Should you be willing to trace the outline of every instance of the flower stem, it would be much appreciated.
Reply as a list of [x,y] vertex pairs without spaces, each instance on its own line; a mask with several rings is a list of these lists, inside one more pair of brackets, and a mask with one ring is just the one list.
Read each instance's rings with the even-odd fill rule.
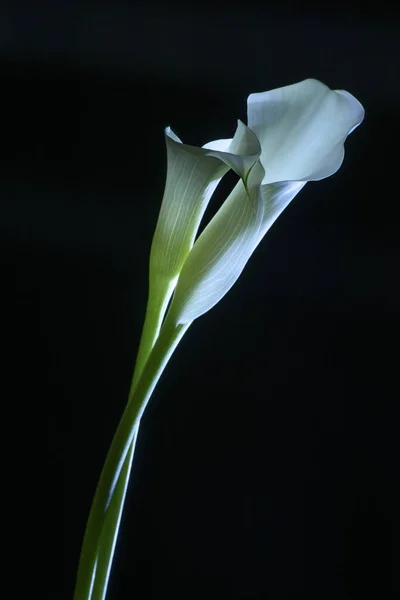
[[150,353],[159,335],[166,310],[176,284],[175,280],[166,279],[160,276],[156,277],[150,276],[149,296],[144,323],[139,346],[129,397],[131,397],[134,391]]
[[[104,518],[103,526],[100,537],[95,577],[92,590],[91,600],[104,600],[106,593],[123,509],[128,485],[139,427],[139,423],[136,428],[135,436],[130,446],[113,495]],[[157,278],[156,285],[151,283],[150,287],[148,304],[133,376],[130,389],[129,398],[132,396],[145,364],[159,334],[166,309],[174,288],[174,283]]]
[[96,567],[96,573],[92,589],[91,600],[104,600],[106,595],[113,558],[120,525],[132,464],[137,439],[138,429],[137,427],[135,436],[130,446],[113,495],[106,513],[98,547],[98,557]]
[[[156,385],[170,357],[191,323],[176,326],[172,319],[167,316],[156,342],[133,389],[111,445],[97,487],[87,525],[81,553],[74,599],[79,600],[97,600],[105,597],[111,563],[130,470],[129,460],[133,457],[133,444],[141,417]],[[103,529],[104,521],[108,521],[105,530]]]

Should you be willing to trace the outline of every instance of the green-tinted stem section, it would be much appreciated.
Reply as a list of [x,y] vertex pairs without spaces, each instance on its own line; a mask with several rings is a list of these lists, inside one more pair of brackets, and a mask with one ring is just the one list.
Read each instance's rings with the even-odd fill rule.
[[88,521],[82,548],[75,593],[75,600],[90,600],[94,578],[100,577],[98,561],[98,548],[99,536],[105,516],[116,489],[123,467],[142,415],[156,385],[171,355],[191,323],[177,326],[168,316],[161,329],[160,334],[144,366],[142,373],[131,395],[116,432],[105,462],[96,491]]
[[[139,424],[136,429],[135,436],[130,446],[113,495],[104,519],[98,550],[98,556],[91,600],[104,600],[106,595],[111,568],[127,490],[138,432]],[[130,398],[142,372],[145,363],[158,336],[169,300],[175,287],[173,282],[160,284],[161,279],[157,278],[150,288],[145,320],[138,352],[129,398]]]
[[143,369],[147,359],[158,337],[167,307],[176,284],[176,279],[170,280],[160,277],[150,276],[149,291],[149,295],[145,318],[132,381],[130,396],[134,393],[135,387]]
[[[127,457],[122,468],[106,513],[98,523],[93,522],[93,548],[96,538],[97,542],[97,558],[95,564],[95,573],[92,579],[92,588],[90,594],[90,600],[103,600],[106,594],[113,557],[129,479],[139,424],[137,424],[134,438],[129,448]],[[131,398],[146,361],[158,336],[167,306],[175,286],[173,282],[164,281],[159,277],[150,284],[148,304],[137,358],[129,396]]]
[[92,591],[91,600],[105,600],[111,568],[125,500],[132,464],[136,444],[138,428],[136,428],[135,436],[130,446],[113,495],[106,513],[98,547],[98,554],[95,577]]

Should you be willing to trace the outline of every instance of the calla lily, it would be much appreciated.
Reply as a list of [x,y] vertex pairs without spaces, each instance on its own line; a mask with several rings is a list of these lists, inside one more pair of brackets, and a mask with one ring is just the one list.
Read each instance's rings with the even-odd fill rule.
[[181,269],[192,247],[202,218],[212,194],[223,176],[232,168],[245,182],[251,169],[259,157],[261,149],[257,136],[239,120],[233,139],[224,139],[211,142],[200,148],[182,143],[169,126],[165,131],[168,167],[164,195],[152,244],[150,258],[149,293],[147,312],[137,359],[134,377],[134,383],[138,378],[150,351],[157,337],[166,308],[174,289]]
[[[172,353],[192,322],[210,309],[229,291],[262,238],[285,208],[307,182],[322,179],[334,173],[343,162],[345,138],[363,121],[364,109],[350,93],[340,90],[333,91],[318,81],[310,79],[299,83],[268,92],[250,95],[248,99],[248,127],[239,121],[234,138],[211,142],[200,148],[183,144],[168,127],[166,131],[168,162],[166,186],[151,250],[149,300],[134,376],[127,404],[110,447],[97,488],[90,513],[83,542],[75,592],[75,600],[104,600],[140,421],[152,393]],[[239,181],[220,209],[195,242],[197,231],[208,202],[219,181],[230,168],[239,175]],[[165,321],[164,316],[172,292],[173,299]]]
[[201,234],[187,258],[180,274],[170,311],[170,317],[177,324],[190,323],[213,307],[228,291],[238,278],[246,263],[265,234],[281,213],[308,181],[320,180],[331,175],[338,170],[344,158],[344,143],[347,137],[363,120],[365,110],[356,98],[346,91],[330,89],[319,81],[309,79],[299,83],[267,92],[251,94],[248,99],[248,126],[256,134],[261,146],[261,155],[250,171],[246,180],[240,180],[219,211]]
[[182,143],[169,127],[166,130],[166,138],[168,162],[167,177],[163,199],[152,245],[150,260],[150,278],[155,279],[175,279],[179,274],[183,264],[193,244],[202,217],[214,190],[225,173],[231,168],[244,180],[261,153],[261,149],[257,136],[239,120],[234,138],[211,142],[200,148]]

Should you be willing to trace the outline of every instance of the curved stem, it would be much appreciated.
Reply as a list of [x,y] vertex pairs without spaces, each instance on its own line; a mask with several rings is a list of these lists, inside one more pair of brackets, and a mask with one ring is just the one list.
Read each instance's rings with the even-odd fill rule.
[[[131,394],[108,453],[97,487],[88,521],[82,548],[75,591],[75,600],[91,600],[96,578],[102,578],[106,586],[108,577],[99,572],[100,564],[104,565],[104,561],[99,561],[99,533],[102,529],[104,519],[109,509],[130,448],[136,434],[137,428],[146,406],[157,383],[172,353],[191,323],[176,326],[174,322],[167,318],[161,329],[160,334],[145,364],[141,375]],[[108,555],[112,558],[112,552]]]
[[96,567],[96,572],[91,595],[91,600],[104,600],[106,595],[111,568],[123,510],[132,464],[137,439],[138,429],[137,428],[119,477],[114,493],[105,517],[98,548],[98,557]]
[[[96,572],[93,583],[91,600],[104,600],[106,593],[122,514],[126,495],[139,428],[139,423],[136,428],[135,436],[130,446],[113,495],[105,515],[98,548],[98,557],[96,565]],[[144,324],[137,356],[129,397],[131,397],[142,372],[145,364],[159,334],[168,303],[173,292],[175,285],[173,281],[160,284],[161,279],[157,278],[157,285],[150,284],[149,297]]]
[[169,280],[165,279],[160,276],[153,278],[150,274],[148,303],[146,309],[145,321],[143,327],[133,376],[131,385],[130,396],[132,395],[151,351],[158,337],[168,304],[176,284],[176,280]]

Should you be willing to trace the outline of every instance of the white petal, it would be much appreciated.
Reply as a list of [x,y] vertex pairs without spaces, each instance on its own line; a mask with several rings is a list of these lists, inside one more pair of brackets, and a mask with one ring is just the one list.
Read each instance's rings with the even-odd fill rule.
[[261,161],[265,171],[264,184],[288,180],[306,181],[322,179],[334,173],[340,166],[343,160],[344,152],[343,144],[346,138],[364,119],[364,109],[357,99],[347,92],[340,90],[333,91],[317,80],[309,79],[302,82],[267,92],[251,94],[248,99],[248,125],[256,133],[262,148]]
[[214,141],[204,145],[203,148],[212,151],[207,153],[210,156],[214,156],[220,159],[231,168],[245,181],[249,171],[259,157],[261,152],[260,142],[254,132],[245,125],[238,119],[237,128],[233,139],[223,139]]
[[285,182],[279,182],[272,184],[261,185],[261,195],[263,202],[264,209],[262,222],[260,227],[258,239],[257,243],[259,243],[273,224],[292,200],[307,183],[303,181],[289,181]]
[[[160,277],[167,283],[176,278],[193,244],[202,216],[215,189],[224,174],[232,167],[241,178],[246,179],[249,171],[259,156],[261,149],[256,136],[242,123],[238,123],[238,127],[233,139],[225,144],[216,142],[214,148],[201,148],[184,144],[180,140],[169,127],[165,130],[168,158],[167,177],[163,199],[152,245],[150,264],[150,278],[153,280]],[[227,151],[216,150],[215,147],[226,147]]]
[[249,173],[247,186],[240,180],[221,208],[199,237],[189,255],[181,271],[171,306],[169,316],[177,324],[185,324],[192,321],[212,308],[224,296],[237,280],[259,240],[259,234],[263,221],[263,202],[261,196],[260,184],[264,173],[259,161]]
[[241,180],[195,243],[181,271],[168,317],[177,325],[189,323],[209,310],[222,299],[239,277],[247,262],[267,231],[294,197],[304,186],[306,182],[285,182],[260,186],[265,171],[258,160],[249,175],[246,187]]

